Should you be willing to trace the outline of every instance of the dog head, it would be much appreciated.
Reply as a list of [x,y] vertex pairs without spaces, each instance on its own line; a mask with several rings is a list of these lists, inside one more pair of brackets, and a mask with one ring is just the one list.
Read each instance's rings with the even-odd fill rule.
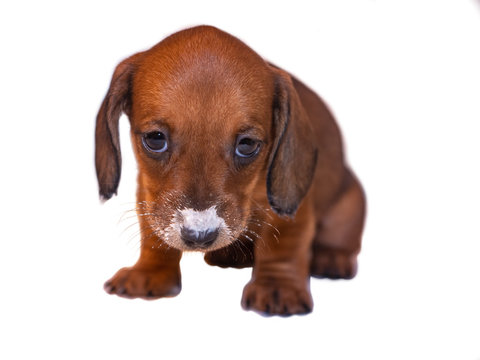
[[106,200],[116,194],[121,172],[121,159],[118,124],[121,113],[126,113],[130,121],[132,142],[139,170],[138,187],[139,214],[156,235],[169,245],[182,250],[213,250],[229,245],[243,233],[256,207],[269,204],[278,215],[293,216],[310,185],[316,163],[316,151],[308,118],[288,74],[270,65],[239,40],[212,27],[197,27],[174,34],[147,51],[133,55],[120,63],[114,72],[110,87],[97,116],[96,135],[96,167],[101,197]]

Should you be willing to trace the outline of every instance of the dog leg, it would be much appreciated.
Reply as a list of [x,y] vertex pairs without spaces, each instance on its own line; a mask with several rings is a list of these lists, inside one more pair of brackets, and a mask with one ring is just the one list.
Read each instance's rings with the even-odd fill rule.
[[364,223],[366,202],[363,190],[360,184],[353,174],[347,170],[344,189],[336,201],[321,220],[317,224],[317,232],[312,246],[313,254],[311,268],[311,275],[315,277],[335,279],[351,279],[356,275],[357,269],[357,256],[360,250],[361,244],[361,237]]
[[[180,261],[182,253],[179,250],[169,247],[159,239],[155,234],[145,233],[143,230],[142,234],[140,258],[134,266],[120,269],[112,278],[105,283],[104,288],[109,293],[128,298],[133,298],[154,299],[164,297],[172,297],[178,295],[181,290],[181,284]],[[142,224],[144,220],[140,219],[141,229],[146,227]]]
[[308,208],[308,204],[304,204],[299,210],[294,221],[278,217],[273,224],[278,231],[280,235],[276,235],[277,230],[272,227],[265,227],[262,232],[262,237],[256,241],[254,265],[251,280],[245,287],[243,292],[242,303],[243,308],[247,310],[253,310],[265,315],[280,315],[285,316],[312,312],[313,302],[309,289],[311,247],[314,231],[314,221],[312,209]]
[[181,289],[181,280],[179,262],[181,254],[178,250],[170,249],[166,251],[151,251],[147,256],[144,251],[137,263],[132,267],[122,268],[109,280],[104,285],[105,290],[109,293],[128,298],[133,298],[154,299],[164,297],[172,297],[178,295]]

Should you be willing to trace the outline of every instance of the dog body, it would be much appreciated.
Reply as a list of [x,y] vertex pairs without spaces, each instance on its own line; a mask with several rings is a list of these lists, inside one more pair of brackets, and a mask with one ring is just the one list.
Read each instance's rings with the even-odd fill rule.
[[115,194],[120,179],[121,161],[118,128],[119,117],[123,111],[128,115],[131,126],[131,137],[138,166],[137,212],[141,231],[141,253],[138,262],[132,267],[122,269],[104,285],[107,292],[127,297],[156,298],[177,295],[181,290],[180,259],[183,251],[196,250],[205,252],[206,263],[226,267],[253,267],[252,278],[243,291],[242,306],[262,313],[286,315],[311,312],[313,304],[309,289],[309,277],[352,278],[356,272],[365,212],[364,193],[358,181],[344,163],[340,133],[331,114],[317,95],[284,71],[266,62],[239,40],[213,27],[203,26],[182,31],[167,38],[149,50],[131,56],[117,66],[108,92],[98,114],[96,132],[96,165],[101,197],[107,199]]

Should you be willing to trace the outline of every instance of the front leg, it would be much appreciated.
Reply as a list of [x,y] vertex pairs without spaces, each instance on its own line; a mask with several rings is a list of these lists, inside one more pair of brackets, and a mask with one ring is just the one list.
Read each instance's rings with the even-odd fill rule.
[[112,278],[105,283],[104,287],[106,292],[128,298],[133,298],[154,299],[164,297],[172,297],[178,295],[181,290],[181,284],[180,261],[182,253],[178,250],[170,247],[149,230],[144,230],[149,228],[145,223],[145,219],[140,218],[140,228],[142,229],[141,248],[140,258],[134,266],[120,269]]
[[313,307],[313,302],[310,292],[310,269],[311,245],[314,234],[314,221],[309,203],[304,203],[299,209],[294,220],[275,217],[269,220],[272,226],[265,226],[262,231],[261,238],[256,241],[255,248],[254,264],[251,281],[245,286],[242,299],[242,305],[244,309],[258,312],[265,315],[280,315],[285,316],[297,314],[305,314],[311,312]]

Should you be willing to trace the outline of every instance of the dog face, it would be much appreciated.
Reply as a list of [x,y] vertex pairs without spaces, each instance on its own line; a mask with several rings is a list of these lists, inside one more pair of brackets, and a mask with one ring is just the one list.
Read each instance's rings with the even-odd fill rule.
[[[271,123],[272,82],[266,67],[258,58],[234,67],[228,55],[211,56],[212,49],[203,45],[202,52],[196,51],[193,57],[186,49],[174,49],[168,42],[162,51],[146,57],[138,69],[132,85],[132,139],[140,172],[141,196],[145,201],[143,211],[157,215],[146,217],[150,227],[169,245],[183,250],[192,249],[214,249],[228,245],[239,236],[247,224],[252,203],[253,193],[261,173],[265,169],[272,138]],[[166,59],[173,53],[177,54],[175,59]]]
[[211,251],[231,244],[245,231],[255,210],[271,206],[279,215],[293,215],[310,184],[314,171],[316,155],[310,128],[289,76],[268,64],[244,44],[231,36],[208,27],[176,33],[146,52],[137,54],[125,60],[116,68],[109,91],[98,114],[96,134],[96,164],[101,196],[108,200],[116,191],[120,176],[121,158],[118,137],[118,120],[122,111],[129,115],[133,146],[138,164],[138,213],[149,229],[170,246],[182,250]]

